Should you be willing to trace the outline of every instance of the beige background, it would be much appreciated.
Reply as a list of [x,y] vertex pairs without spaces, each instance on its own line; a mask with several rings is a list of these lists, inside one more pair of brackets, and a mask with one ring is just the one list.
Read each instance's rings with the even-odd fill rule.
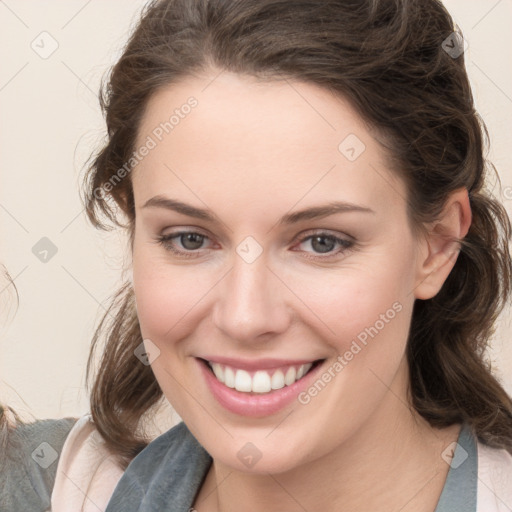
[[[144,3],[140,0],[65,0],[41,2],[37,0],[0,0],[0,258],[14,278],[20,297],[19,309],[14,312],[12,291],[5,281],[0,282],[1,325],[0,330],[0,399],[9,402],[25,415],[40,417],[57,417],[82,414],[88,410],[84,385],[85,367],[92,331],[119,280],[123,261],[123,243],[117,234],[99,234],[86,222],[78,194],[82,164],[103,135],[102,119],[97,100],[100,79],[119,54],[138,12]],[[512,0],[446,0],[445,4],[463,30],[469,45],[466,57],[478,109],[488,126],[491,137],[490,157],[500,172],[502,185],[495,190],[505,201],[508,211],[512,211],[512,185],[512,158],[510,152],[512,122]],[[509,309],[501,318],[490,355],[497,373],[512,394],[512,354],[510,314]],[[45,263],[33,255],[32,248],[43,237],[50,239],[58,252]],[[45,55],[57,46],[53,54]]]

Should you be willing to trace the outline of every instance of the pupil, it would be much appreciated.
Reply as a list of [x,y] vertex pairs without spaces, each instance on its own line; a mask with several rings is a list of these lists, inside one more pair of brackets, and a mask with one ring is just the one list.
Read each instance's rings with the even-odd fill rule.
[[[312,245],[315,250],[318,248],[321,249],[317,252],[323,253],[331,251],[333,249],[334,241],[334,240],[324,236],[317,236],[312,239]],[[328,244],[322,243],[321,242],[319,246],[315,247],[315,242],[320,241],[322,240],[329,240]]]
[[[188,233],[190,234],[181,235],[181,241],[183,245],[186,249],[190,249],[190,250],[199,248],[201,245],[203,240],[203,236],[198,234],[192,233]],[[189,243],[190,241],[192,246],[188,245],[188,241]]]

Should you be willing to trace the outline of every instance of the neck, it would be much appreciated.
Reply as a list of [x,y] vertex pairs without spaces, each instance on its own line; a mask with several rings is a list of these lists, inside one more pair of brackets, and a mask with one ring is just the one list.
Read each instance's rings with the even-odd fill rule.
[[404,512],[433,512],[445,482],[449,467],[440,455],[451,442],[457,440],[461,425],[454,425],[442,430],[433,428],[407,404],[411,402],[407,395],[407,376],[398,374],[390,389],[382,406],[353,435],[327,455],[280,474],[255,474],[239,472],[214,461],[196,501],[195,505],[200,512],[264,512],[286,510],[290,512],[301,512],[308,510],[338,511],[397,510]]

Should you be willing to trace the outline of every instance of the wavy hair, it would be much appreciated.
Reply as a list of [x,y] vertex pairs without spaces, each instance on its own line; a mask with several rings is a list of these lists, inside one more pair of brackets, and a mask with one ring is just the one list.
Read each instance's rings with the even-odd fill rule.
[[[446,8],[438,0],[156,0],[146,5],[121,56],[104,81],[99,99],[107,125],[107,141],[88,161],[82,192],[88,216],[95,228],[125,228],[133,243],[135,212],[131,177],[127,175],[112,187],[107,185],[131,159],[139,125],[149,99],[155,92],[186,77],[214,68],[269,80],[287,78],[314,84],[345,98],[381,137],[398,173],[407,184],[409,215],[413,225],[420,228],[437,217],[450,193],[464,186],[468,190],[473,220],[454,267],[439,293],[431,299],[415,301],[407,350],[413,407],[433,426],[444,427],[459,422],[468,422],[483,442],[512,451],[512,401],[492,372],[485,353],[499,313],[508,302],[511,290],[510,221],[502,204],[488,191],[487,177],[498,174],[486,159],[487,131],[475,108],[462,53],[458,52],[461,36]],[[142,365],[132,352],[142,341],[130,283],[123,284],[95,332],[88,365],[88,381],[91,388],[91,412],[102,437],[124,465],[148,443],[140,428],[142,419],[163,396],[150,367]],[[101,339],[105,345],[96,373],[94,355]]]

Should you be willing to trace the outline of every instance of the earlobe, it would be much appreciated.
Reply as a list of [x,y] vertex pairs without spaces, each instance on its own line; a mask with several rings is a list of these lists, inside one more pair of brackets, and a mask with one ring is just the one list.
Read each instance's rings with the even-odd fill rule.
[[438,219],[428,226],[428,231],[424,239],[418,262],[417,278],[414,293],[416,298],[425,300],[433,297],[439,292],[455,264],[460,250],[459,240],[463,239],[468,232],[471,224],[471,210],[467,188],[463,188],[453,192],[449,197]]

